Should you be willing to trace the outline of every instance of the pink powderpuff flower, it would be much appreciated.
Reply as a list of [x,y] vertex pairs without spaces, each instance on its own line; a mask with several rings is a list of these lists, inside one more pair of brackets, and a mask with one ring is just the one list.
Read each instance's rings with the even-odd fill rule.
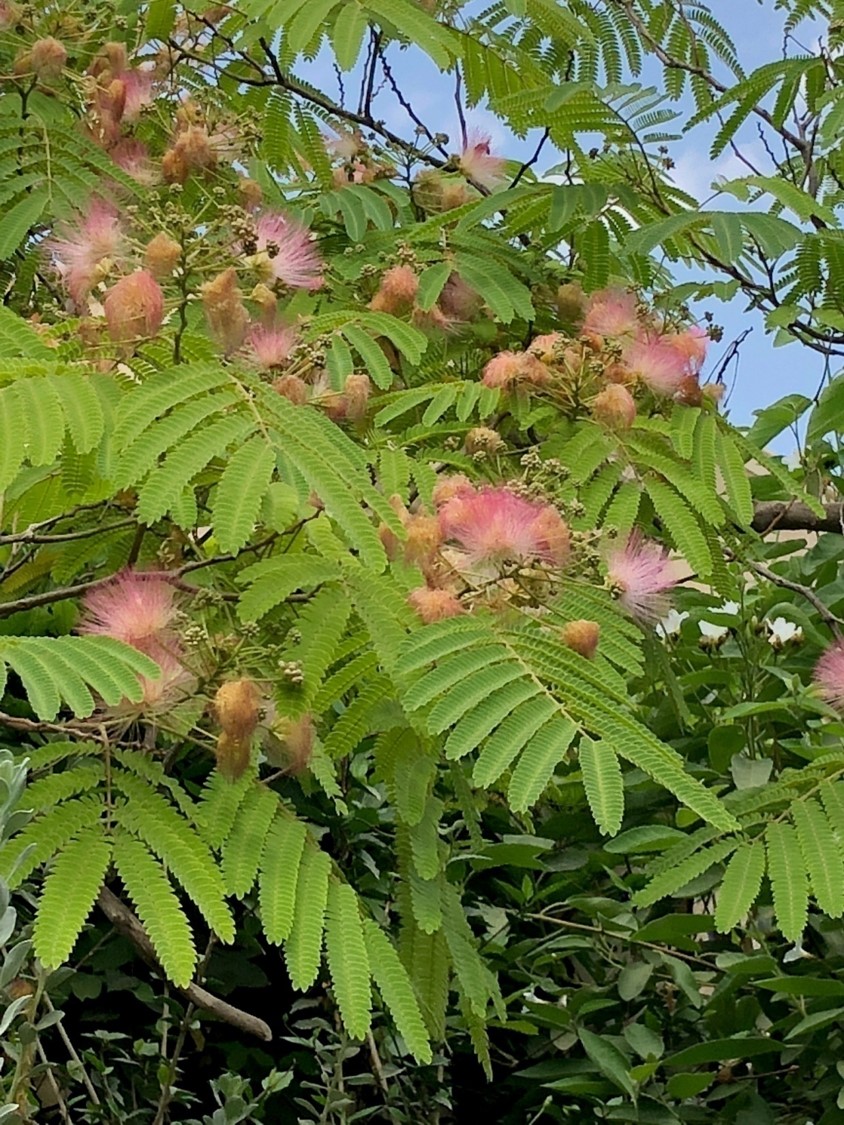
[[297,330],[277,325],[255,325],[250,329],[247,338],[253,357],[262,368],[269,369],[281,367],[285,364],[297,342]]
[[706,332],[696,324],[681,332],[664,336],[663,340],[676,350],[684,359],[689,374],[698,374],[705,361],[709,337]]
[[151,163],[148,149],[143,142],[130,138],[125,138],[117,143],[109,152],[112,161],[126,173],[139,183],[146,186],[152,186],[156,179],[156,173]]
[[103,305],[109,334],[116,343],[126,343],[134,340],[152,338],[158,331],[164,319],[164,297],[162,289],[149,270],[141,269],[120,279],[108,290]]
[[351,133],[344,132],[331,136],[324,136],[323,139],[328,155],[341,159],[345,162],[351,161],[360,151],[362,147],[362,137],[358,132]]
[[608,558],[608,577],[611,583],[619,592],[619,602],[629,614],[644,624],[655,624],[668,613],[670,606],[669,592],[676,583],[668,553],[658,544],[645,540],[639,532],[634,532],[629,538],[626,545],[613,551]]
[[569,546],[569,529],[553,506],[526,499],[503,487],[482,487],[481,489],[457,494],[441,506],[438,513],[443,539],[452,541],[464,552],[469,565],[487,562],[500,563],[509,560],[523,561],[538,560],[561,566],[567,558]]
[[687,372],[687,361],[683,354],[665,339],[657,337],[652,339],[644,338],[635,341],[624,351],[624,362],[628,369],[656,394],[667,396],[675,394],[680,388],[681,383]]
[[369,305],[370,309],[395,314],[405,313],[411,309],[418,294],[419,278],[413,269],[406,265],[398,265],[387,270],[381,278],[380,284]]
[[550,383],[550,372],[543,362],[532,352],[516,353],[509,351],[504,351],[491,358],[483,369],[482,380],[485,386],[507,390],[528,386],[541,387]]
[[426,587],[419,587],[410,592],[406,601],[426,625],[465,613],[465,608],[454,594],[445,590]]
[[271,276],[291,288],[315,290],[323,285],[322,261],[308,231],[293,220],[279,213],[265,213],[259,217],[256,223],[256,238],[257,254]]
[[491,191],[500,185],[504,176],[505,160],[491,154],[491,137],[477,130],[469,130],[459,161],[460,171],[469,179]]
[[121,73],[118,78],[123,82],[125,91],[124,108],[124,118],[130,120],[135,119],[143,107],[152,103],[154,69],[148,65],[138,68],[130,68]]
[[45,250],[57,274],[75,304],[80,307],[96,283],[101,265],[113,262],[120,254],[123,236],[116,210],[112,205],[99,198],[93,198],[89,204],[87,210],[76,223],[62,225],[57,228],[58,234],[45,241]]
[[121,709],[125,710],[136,709],[148,712],[160,712],[168,710],[191,695],[196,686],[196,678],[184,665],[180,659],[181,651],[176,641],[172,639],[164,643],[151,643],[145,653],[160,667],[160,674],[158,678],[139,677],[143,695],[140,703],[125,701]]
[[813,674],[813,679],[823,699],[829,704],[839,710],[844,710],[844,641],[838,640],[822,654],[815,667]]
[[589,298],[582,327],[583,333],[619,339],[635,335],[640,327],[637,312],[637,301],[634,294],[620,289],[608,289],[593,293]]
[[157,574],[125,569],[108,581],[88,591],[83,600],[81,619],[77,629],[80,634],[109,636],[151,655],[150,648],[160,643],[169,633],[178,615],[175,588],[167,578]]

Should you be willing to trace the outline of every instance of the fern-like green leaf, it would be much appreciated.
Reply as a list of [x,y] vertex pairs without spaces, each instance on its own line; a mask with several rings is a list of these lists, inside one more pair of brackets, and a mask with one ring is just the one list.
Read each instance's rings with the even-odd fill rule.
[[370,966],[357,896],[350,885],[331,879],[328,890],[325,933],[326,955],[334,992],[345,1028],[351,1037],[360,1039],[364,1037],[369,1029],[371,1020]]
[[758,896],[765,870],[766,860],[764,847],[761,841],[742,843],[728,863],[717,897],[715,916],[716,929],[724,934],[729,931],[745,917]]
[[116,812],[121,825],[138,836],[163,861],[197,906],[209,925],[223,942],[231,942],[235,936],[233,918],[225,900],[226,889],[218,867],[200,836],[184,817],[150,785],[124,770],[113,770],[113,784],[129,798]]
[[799,843],[817,905],[825,913],[831,917],[839,917],[844,911],[844,861],[830,824],[819,802],[812,798],[796,801],[791,805],[792,818],[798,833]]
[[19,886],[37,867],[46,862],[70,840],[78,834],[97,825],[104,810],[103,796],[98,794],[65,800],[63,804],[53,807],[31,821],[0,849],[0,874],[13,890]]
[[615,835],[620,829],[624,811],[623,780],[617,756],[606,743],[581,736],[578,755],[583,778],[584,789],[593,817],[601,832],[607,835]]
[[264,853],[267,834],[278,809],[278,799],[273,791],[255,782],[239,807],[231,830],[226,839],[223,851],[223,875],[228,893],[242,899],[252,888]]
[[39,900],[33,935],[34,947],[39,960],[48,968],[56,968],[67,960],[89,915],[102,884],[111,858],[111,843],[100,832],[88,831],[83,833],[64,848],[55,861],[45,881]]
[[538,801],[551,779],[556,767],[563,759],[578,729],[575,723],[561,716],[554,719],[534,735],[522,752],[512,774],[508,790],[508,801],[515,812],[524,812]]
[[775,912],[778,924],[785,938],[793,942],[800,940],[806,925],[808,910],[808,885],[803,857],[796,829],[785,823],[775,821],[768,825],[765,834],[768,873],[772,888]]
[[440,870],[439,843],[439,823],[443,810],[443,804],[440,799],[431,795],[426,802],[424,815],[419,822],[411,827],[409,832],[414,864],[417,872],[422,879],[434,879]]
[[319,970],[323,931],[331,863],[328,855],[315,846],[308,845],[305,849],[300,863],[294,920],[291,934],[284,947],[285,960],[292,985],[296,990],[303,991],[311,987]]
[[275,455],[263,436],[256,435],[233,453],[218,483],[212,508],[212,525],[221,550],[225,552],[236,552],[249,540],[275,467]]
[[133,903],[154,947],[156,954],[169,978],[179,987],[185,987],[191,982],[197,958],[190,926],[171,885],[161,865],[150,853],[144,844],[124,833],[117,833],[114,840],[113,856],[115,865],[129,897]]
[[737,848],[738,841],[734,839],[726,839],[695,852],[668,870],[656,876],[643,888],[635,894],[634,901],[641,906],[649,906],[663,898],[679,891],[687,884],[710,869],[715,864],[721,862]]
[[289,937],[294,919],[299,871],[307,836],[305,825],[294,817],[279,814],[271,826],[265,840],[259,875],[259,896],[262,924],[268,940],[278,946]]
[[433,1058],[421,1011],[410,979],[398,955],[389,939],[372,919],[364,919],[364,935],[371,973],[379,992],[408,1048],[420,1064],[428,1066]]

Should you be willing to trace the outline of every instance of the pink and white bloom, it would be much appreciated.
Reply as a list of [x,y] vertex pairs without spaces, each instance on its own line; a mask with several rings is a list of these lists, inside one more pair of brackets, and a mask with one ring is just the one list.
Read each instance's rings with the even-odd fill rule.
[[560,566],[566,561],[569,548],[569,529],[553,506],[524,498],[504,487],[487,487],[460,492],[440,506],[438,515],[443,539],[452,542],[462,551],[469,566],[485,563],[499,564],[509,560],[521,562],[541,561]]
[[681,383],[688,370],[686,357],[666,339],[658,337],[652,339],[644,338],[634,341],[624,352],[624,361],[629,371],[656,394],[667,396],[675,394],[680,388]]
[[297,342],[297,330],[277,325],[255,325],[249,331],[247,341],[254,358],[262,368],[269,369],[280,367],[284,365]]
[[588,299],[582,330],[586,334],[593,334],[618,339],[635,336],[641,328],[637,313],[637,299],[633,293],[619,289],[608,289],[593,293]]
[[659,544],[645,540],[637,530],[629,538],[625,546],[612,551],[608,559],[608,579],[619,593],[619,602],[629,614],[644,624],[654,624],[666,616],[670,608],[669,593],[676,583],[668,553]]
[[465,144],[460,156],[460,170],[466,177],[490,191],[499,186],[504,176],[505,159],[491,155],[491,137],[477,129],[469,130]]
[[665,336],[663,340],[676,350],[684,359],[688,373],[697,374],[701,369],[705,360],[709,338],[705,331],[697,325],[693,325],[681,332]]
[[318,251],[311,240],[310,233],[293,219],[279,213],[268,212],[258,218],[256,224],[256,244],[259,261],[271,276],[291,288],[315,290],[323,285],[322,262]]
[[165,711],[189,697],[196,686],[196,678],[185,666],[180,659],[181,650],[175,640],[168,644],[152,644],[145,653],[159,665],[160,676],[154,679],[143,676],[139,677],[143,693],[142,699],[138,705],[124,700],[123,709],[137,708],[148,712]]
[[815,666],[813,678],[823,699],[829,704],[839,710],[844,710],[844,641],[838,640],[825,651]]
[[83,600],[83,613],[78,628],[79,634],[108,636],[146,652],[151,645],[160,643],[169,633],[178,615],[175,587],[162,575],[125,569],[114,576],[111,580],[88,591]]
[[93,198],[86,211],[75,223],[62,224],[57,229],[57,234],[45,241],[45,249],[54,268],[75,305],[81,306],[100,277],[101,268],[106,269],[120,256],[123,236],[116,210],[112,205],[99,198]]

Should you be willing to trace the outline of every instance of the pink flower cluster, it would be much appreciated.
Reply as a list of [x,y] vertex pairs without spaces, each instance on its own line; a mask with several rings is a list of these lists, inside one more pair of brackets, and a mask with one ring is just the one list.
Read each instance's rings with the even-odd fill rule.
[[667,331],[655,320],[641,314],[634,294],[624,290],[610,289],[592,294],[588,301],[582,327],[584,334],[607,339],[620,347],[622,364],[626,367],[632,380],[637,379],[658,395],[682,397],[683,401],[691,401],[706,354],[707,334],[696,325],[679,332]]
[[624,546],[613,550],[608,557],[608,577],[611,584],[618,592],[620,603],[627,612],[643,624],[653,625],[666,615],[670,607],[669,592],[676,583],[671,562],[666,551],[658,544],[646,540],[635,530]]
[[148,656],[160,666],[161,674],[156,680],[140,677],[143,693],[142,707],[146,710],[161,710],[172,705],[188,693],[195,681],[184,666],[182,647],[174,628],[178,612],[175,588],[166,577],[126,569],[88,592],[83,601],[83,614],[77,630],[81,635],[108,636],[127,644]]
[[81,310],[89,293],[105,274],[122,256],[123,234],[115,206],[94,196],[85,211],[74,221],[58,225],[56,234],[45,241],[44,249],[52,266],[77,308]]
[[554,506],[523,498],[506,487],[483,486],[477,489],[467,482],[465,486],[440,504],[438,516],[442,539],[454,543],[463,554],[465,563],[470,567],[486,563],[498,565],[510,560],[525,563],[539,561],[555,566],[563,566],[568,556],[570,537],[568,527]]

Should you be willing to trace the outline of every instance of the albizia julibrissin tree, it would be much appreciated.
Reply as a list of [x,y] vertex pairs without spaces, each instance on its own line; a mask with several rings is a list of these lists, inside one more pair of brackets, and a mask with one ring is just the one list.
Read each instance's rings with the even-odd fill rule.
[[[756,534],[781,525],[832,528],[839,514],[815,485],[835,489],[835,382],[816,407],[802,472],[791,473],[760,447],[812,404],[793,394],[743,433],[723,416],[724,375],[707,356],[720,334],[710,315],[696,322],[684,299],[744,291],[775,327],[832,356],[839,349],[834,247],[838,157],[823,149],[838,86],[831,58],[785,60],[773,77],[740,79],[739,108],[795,149],[787,169],[748,177],[744,194],[769,194],[797,216],[699,209],[671,183],[655,92],[619,83],[652,50],[675,97],[688,76],[703,118],[736,100],[708,67],[707,49],[732,66],[730,42],[699,4],[515,0],[484,11],[404,0],[249,3],[194,10],[156,0],[147,7],[0,4],[0,177],[4,305],[0,312],[0,664],[6,745],[30,770],[26,792],[8,803],[0,870],[20,896],[22,939],[1,978],[12,990],[9,1096],[25,1121],[52,1082],[51,1105],[161,1124],[185,1093],[176,1074],[197,1010],[264,1041],[291,1027],[294,990],[322,1000],[321,1048],[321,1120],[352,1120],[342,1071],[351,1041],[366,1041],[384,1120],[408,1087],[433,1122],[447,1105],[449,1055],[471,1046],[486,1071],[519,1069],[525,1032],[532,1060],[577,1045],[579,1071],[535,1070],[561,1090],[556,1119],[700,1120],[709,1072],[669,1078],[658,1065],[678,1002],[689,1037],[723,1044],[684,1060],[689,1066],[787,1050],[762,1008],[743,1023],[694,1025],[721,969],[688,935],[717,929],[725,958],[787,938],[801,955],[811,892],[814,928],[844,914],[844,761],[835,746],[844,682],[834,592],[821,595],[837,545],[773,571],[764,562],[781,550]],[[76,1068],[59,1082],[42,1043],[86,962],[114,944],[112,925],[153,968],[152,1010],[167,996],[155,1091],[133,1111],[104,1063],[92,1077],[64,1031]],[[457,139],[428,129],[405,86],[410,57],[456,82]],[[505,159],[471,120],[482,99],[518,134],[542,124],[535,156],[521,165]],[[273,1001],[237,1007],[202,987],[209,979],[227,994],[256,957]],[[727,276],[673,290],[656,246]],[[698,903],[690,925],[638,933],[672,915],[655,904],[672,895]],[[338,85],[336,98],[296,72],[319,52]],[[673,608],[728,618],[697,643]],[[578,931],[568,969],[544,956],[568,923]],[[557,184],[535,178],[545,144],[566,154]],[[379,116],[386,97],[408,113],[410,132],[394,132]],[[672,1117],[632,1117],[639,1094]],[[586,156],[578,141],[598,133],[606,146]],[[546,1097],[526,1083],[525,1113]],[[251,1109],[262,1120],[275,1078]],[[795,159],[816,174],[798,187]],[[773,112],[760,102],[779,83]]]

